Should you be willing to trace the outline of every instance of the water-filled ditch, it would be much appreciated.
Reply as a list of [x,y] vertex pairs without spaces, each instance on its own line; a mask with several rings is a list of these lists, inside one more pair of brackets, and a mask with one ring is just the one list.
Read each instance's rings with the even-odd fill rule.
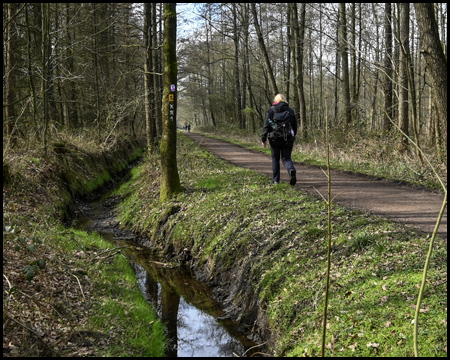
[[222,306],[213,298],[211,289],[206,285],[196,280],[189,268],[183,267],[173,267],[163,263],[153,251],[140,245],[136,241],[137,235],[125,229],[121,229],[114,215],[114,207],[119,199],[115,196],[111,196],[112,189],[97,201],[79,203],[75,211],[77,215],[73,223],[74,227],[88,231],[96,231],[107,240],[120,247],[123,254],[128,258],[135,270],[141,290],[144,296],[157,310],[159,316],[166,325],[170,346],[167,356],[190,357],[209,357],[256,356],[260,348],[239,331],[237,323],[227,318]]

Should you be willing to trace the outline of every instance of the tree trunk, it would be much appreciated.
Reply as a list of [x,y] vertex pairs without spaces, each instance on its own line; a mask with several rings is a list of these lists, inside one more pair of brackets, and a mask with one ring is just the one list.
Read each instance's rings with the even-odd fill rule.
[[[248,80],[250,68],[249,63],[249,52],[248,48],[249,30],[249,3],[244,3],[242,7],[242,31],[243,35],[242,56],[243,61],[242,70],[242,86],[241,84],[242,92],[242,108],[244,109],[248,108],[248,100],[249,94],[247,90],[248,88]],[[254,131],[253,116],[253,112],[250,114],[245,113],[244,122],[244,128],[250,129],[249,123],[253,126],[251,131]]]
[[399,127],[402,132],[399,147],[399,151],[406,151],[408,148],[408,140],[405,135],[409,136],[409,118],[408,89],[408,65],[409,43],[409,3],[400,3],[400,46],[399,77]]
[[153,115],[153,103],[151,95],[153,88],[153,76],[150,72],[152,71],[152,56],[151,21],[151,4],[147,3],[144,3],[144,28],[143,35],[145,51],[144,76],[144,101],[145,113],[146,133],[147,147],[149,151],[153,151],[155,142],[156,132],[155,121]]
[[43,120],[44,128],[43,139],[44,151],[47,156],[48,140],[49,114],[49,98],[48,94],[49,80],[49,64],[50,60],[49,57],[50,53],[49,24],[49,3],[41,3],[42,11],[42,22],[41,26],[42,34],[42,69],[41,90],[41,94],[43,105]]
[[214,84],[213,77],[211,69],[211,50],[210,52],[211,45],[210,36],[211,32],[210,27],[207,23],[211,21],[211,10],[208,13],[208,21],[205,25],[206,37],[207,61],[207,73],[208,81],[206,89],[208,97],[208,103],[212,124],[215,128],[217,126],[215,118],[214,104],[211,98],[211,96],[213,93],[212,89]]
[[344,127],[347,128],[350,123],[351,119],[350,94],[350,86],[348,56],[346,20],[346,16],[345,3],[339,3],[339,17],[340,23],[339,27],[340,31],[340,45],[342,61],[342,87],[344,107],[343,113],[344,121]]
[[291,67],[291,63],[292,41],[292,5],[291,7],[289,3],[287,9],[287,25],[286,23],[287,31],[287,42],[286,63],[286,67],[287,69],[285,75],[286,88],[285,95],[288,102],[290,102],[290,97]]
[[273,95],[273,97],[278,94],[278,90],[273,72],[268,54],[259,24],[257,15],[255,3],[251,3],[252,12],[254,20],[254,23],[258,39],[259,46],[263,56],[264,62],[269,79],[270,83],[270,87]]
[[[371,128],[374,129],[376,128],[377,103],[378,92],[379,72],[378,66],[375,71],[374,88],[374,94],[372,102],[372,107],[371,112],[372,110],[371,123]],[[376,4],[372,3],[372,7],[376,22],[376,42],[375,59],[375,63],[378,64],[380,63],[379,55],[380,53],[380,49],[379,42],[380,38],[379,33],[378,18],[376,14],[375,5]],[[363,98],[365,97],[363,93]]]
[[34,81],[32,74],[32,53],[31,44],[32,46],[31,37],[31,26],[29,19],[28,11],[28,7],[25,6],[26,29],[27,39],[27,50],[28,70],[30,93],[32,100],[32,107],[31,130],[31,135],[37,139],[39,139],[37,128],[37,99]]
[[234,75],[235,107],[235,111],[237,123],[240,129],[244,128],[241,105],[241,98],[239,68],[239,40],[237,22],[237,17],[236,6],[238,6],[234,3],[232,4],[233,12],[233,40],[235,52],[234,61]]
[[152,39],[153,48],[152,52],[153,56],[153,69],[154,73],[153,77],[154,93],[154,119],[156,135],[161,137],[162,133],[162,112],[161,108],[162,104],[161,93],[161,87],[162,79],[160,73],[161,73],[160,64],[161,63],[159,53],[160,55],[160,50],[158,49],[157,22],[156,3],[152,3],[152,33],[153,41]]
[[160,202],[166,201],[178,193],[182,192],[177,166],[176,151],[177,134],[176,123],[176,115],[177,99],[176,92],[171,89],[171,85],[177,86],[177,74],[178,70],[176,52],[176,32],[177,28],[176,3],[164,3],[164,41],[163,45],[164,71],[163,75],[164,79],[163,104],[162,112],[163,124],[163,131],[160,148],[161,156],[161,174],[160,197]]
[[350,88],[351,98],[350,102],[351,110],[351,119],[354,120],[358,118],[357,110],[358,94],[357,80],[356,41],[356,7],[355,3],[351,3],[350,8],[350,28],[351,26],[350,35],[350,39],[351,43],[350,50],[350,60],[351,64],[350,67],[351,71]]
[[391,120],[393,119],[392,96],[392,76],[393,72],[392,43],[392,26],[391,3],[385,3],[385,47],[384,70],[385,75],[384,78],[384,105],[385,111],[383,125],[383,132],[388,133],[392,126]]
[[17,138],[16,126],[15,101],[16,94],[15,90],[17,66],[16,65],[17,37],[15,23],[13,19],[16,15],[17,7],[17,3],[7,3],[8,11],[8,23],[7,28],[8,34],[7,51],[6,84],[6,111],[7,135],[11,145],[15,145]]
[[299,109],[299,133],[300,137],[306,137],[306,108],[304,90],[303,64],[304,56],[304,41],[305,33],[306,11],[306,4],[301,2],[300,16],[300,20],[301,21],[297,22],[298,13],[296,3],[293,8],[294,16],[294,35],[296,51],[297,56],[295,60],[296,72],[297,76],[296,83],[296,87],[298,99]]
[[445,122],[447,122],[447,58],[440,41],[437,23],[432,3],[414,3],[415,7],[421,42],[422,52],[428,67],[429,67],[435,96],[435,101],[439,114],[437,118],[441,119]]

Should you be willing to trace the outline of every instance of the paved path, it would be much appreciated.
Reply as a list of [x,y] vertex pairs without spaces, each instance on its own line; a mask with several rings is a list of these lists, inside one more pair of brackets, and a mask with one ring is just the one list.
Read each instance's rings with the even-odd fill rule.
[[[349,208],[359,210],[390,219],[425,232],[432,233],[435,227],[438,216],[443,203],[444,195],[413,186],[402,185],[393,181],[372,178],[368,176],[351,174],[340,171],[332,171],[332,197],[336,196],[334,201]],[[226,160],[237,166],[248,168],[267,175],[270,180],[272,178],[271,157],[265,154],[252,151],[231,143],[206,137],[198,134],[184,132],[184,134],[199,143],[217,156]],[[316,194],[320,192],[327,199],[328,184],[326,175],[319,167],[299,163],[295,163],[297,171],[297,182],[296,187]],[[438,232],[445,238],[447,237],[447,208],[441,222]],[[281,181],[289,182],[288,174],[281,163]]]

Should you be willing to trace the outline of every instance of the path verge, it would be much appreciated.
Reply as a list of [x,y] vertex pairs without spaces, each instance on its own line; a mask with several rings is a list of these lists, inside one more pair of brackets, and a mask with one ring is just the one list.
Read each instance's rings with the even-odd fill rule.
[[[442,206],[444,195],[422,188],[415,186],[400,184],[391,180],[381,179],[363,175],[351,174],[342,171],[332,170],[332,195],[335,199],[334,201],[348,208],[358,210],[389,219],[424,232],[433,232],[439,212]],[[266,175],[271,179],[272,173],[270,156],[252,151],[231,143],[197,134],[184,132],[184,134],[203,146],[217,156],[228,161],[237,166],[248,168]],[[297,188],[327,197],[327,177],[320,167],[304,164],[295,163],[297,170]],[[447,210],[446,209],[437,233],[447,239]],[[281,181],[289,182],[288,173],[282,170]]]

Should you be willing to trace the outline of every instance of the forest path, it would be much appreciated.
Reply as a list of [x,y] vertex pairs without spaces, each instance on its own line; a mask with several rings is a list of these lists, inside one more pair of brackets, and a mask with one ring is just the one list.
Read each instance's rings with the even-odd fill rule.
[[[332,181],[331,192],[335,202],[348,208],[358,210],[389,219],[428,233],[433,233],[444,198],[443,194],[437,193],[415,186],[400,184],[394,181],[356,174],[352,174],[337,170],[332,170],[331,175]],[[182,132],[187,136],[219,157],[228,161],[234,165],[250,169],[267,175],[270,180],[272,176],[271,157],[265,154],[252,151],[225,141],[210,138],[194,133]],[[301,189],[315,194],[320,193],[327,199],[328,184],[327,177],[320,167],[295,162],[297,173],[297,182],[295,186]],[[447,236],[447,208],[445,211],[438,231],[446,240]],[[288,174],[281,163],[281,182],[289,182]]]

